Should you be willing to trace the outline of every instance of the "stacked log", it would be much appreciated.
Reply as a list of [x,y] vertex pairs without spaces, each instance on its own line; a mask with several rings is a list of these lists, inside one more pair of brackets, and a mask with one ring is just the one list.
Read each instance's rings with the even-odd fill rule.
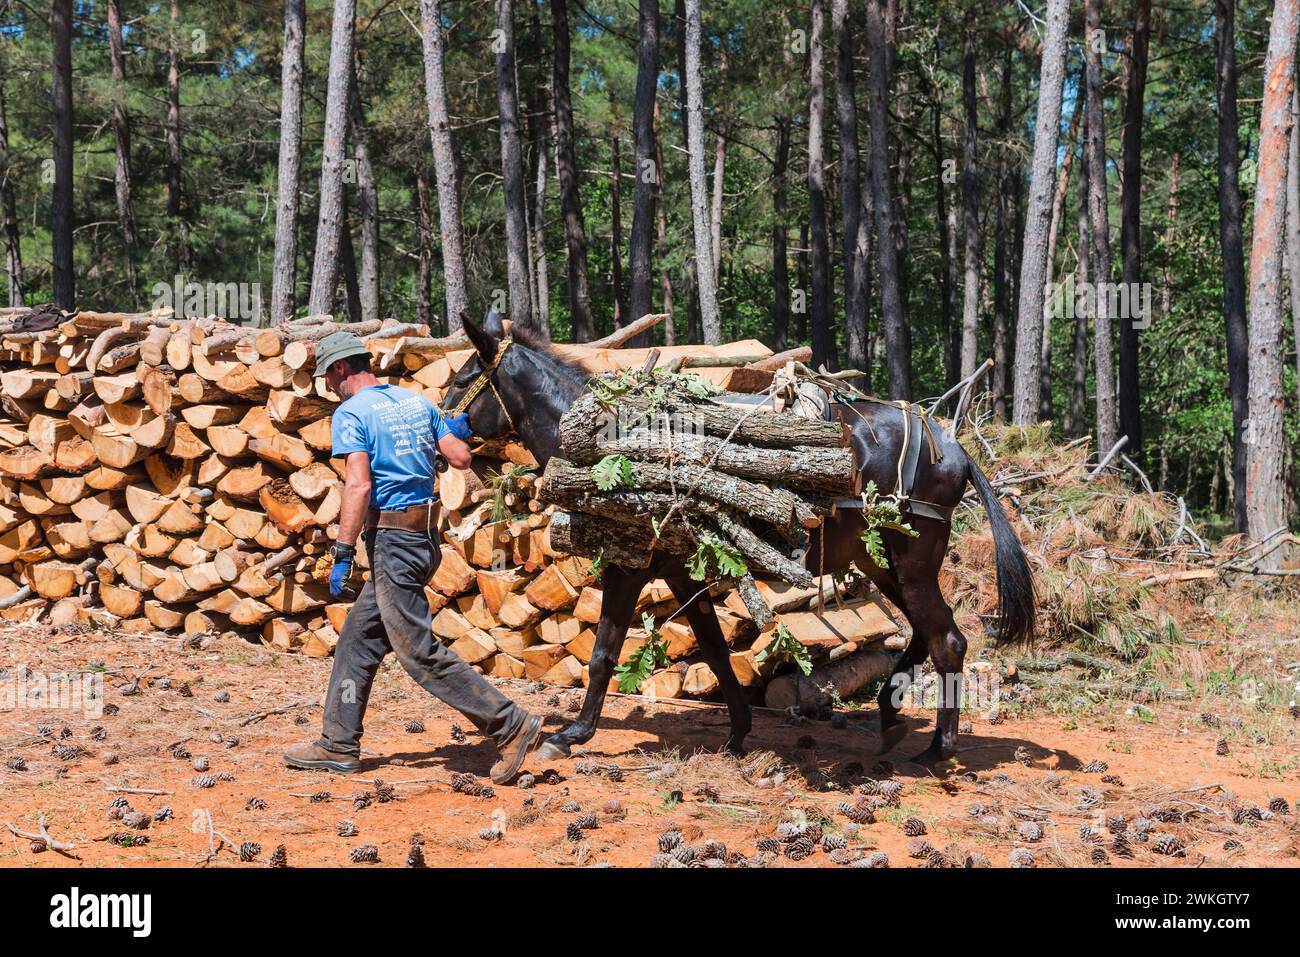
[[[238,326],[215,319],[178,319],[168,311],[140,314],[0,311],[0,616],[11,620],[93,624],[126,632],[237,633],[283,652],[330,655],[350,606],[332,600],[320,574],[338,528],[343,468],[330,454],[330,415],[337,400],[313,374],[315,344],[330,332],[346,328],[365,339],[381,379],[441,401],[456,372],[473,353],[463,337],[434,338],[426,327],[387,322],[343,324],[315,315],[270,330]],[[602,594],[590,561],[556,549],[549,527],[554,506],[541,502],[535,460],[519,443],[505,440],[476,449],[474,470],[440,474],[442,562],[426,590],[434,613],[433,632],[482,672],[570,686],[585,684]],[[755,661],[763,641],[745,606],[720,594],[717,602],[736,672],[748,686],[760,685],[773,666]],[[718,383],[770,381],[771,373],[752,364],[771,352],[751,342],[664,351],[669,361],[715,355],[720,365],[697,370]],[[677,620],[664,627],[672,642],[673,677],[656,678],[659,695],[708,694],[712,689],[686,625]],[[644,362],[644,350],[618,350],[616,341],[582,355],[592,369],[630,368]],[[655,582],[641,597],[641,606],[665,621],[677,608],[665,585]],[[893,630],[887,616],[869,601],[858,603],[862,636]],[[779,495],[767,507],[808,517]],[[634,630],[622,649],[624,658],[640,645]]]

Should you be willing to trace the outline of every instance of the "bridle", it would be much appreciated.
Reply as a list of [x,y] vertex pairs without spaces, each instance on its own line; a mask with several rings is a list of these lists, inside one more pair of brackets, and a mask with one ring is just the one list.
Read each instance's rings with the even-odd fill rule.
[[491,389],[512,431],[516,430],[514,422],[493,380],[493,376],[513,341],[511,335],[506,335],[501,340],[495,355],[491,362],[483,368],[468,388],[464,396],[445,414],[453,417],[462,414],[486,387]]

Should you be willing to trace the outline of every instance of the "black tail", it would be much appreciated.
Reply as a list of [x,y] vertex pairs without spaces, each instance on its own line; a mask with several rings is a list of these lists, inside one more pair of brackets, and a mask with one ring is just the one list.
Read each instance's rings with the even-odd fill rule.
[[1024,551],[1016,534],[1007,519],[997,495],[985,476],[973,460],[968,460],[968,477],[974,486],[989,517],[995,543],[995,558],[998,581],[1000,619],[996,643],[1000,645],[1032,642],[1034,636],[1035,614],[1035,599],[1032,577]]

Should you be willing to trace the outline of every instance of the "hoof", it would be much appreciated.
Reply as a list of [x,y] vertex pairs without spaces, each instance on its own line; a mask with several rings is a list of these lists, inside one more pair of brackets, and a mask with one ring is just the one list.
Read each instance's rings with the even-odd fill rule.
[[552,736],[535,750],[535,759],[544,762],[552,762],[568,758],[571,752],[568,744]]
[[882,754],[888,753],[904,739],[909,731],[906,723],[901,722],[882,729],[881,734],[881,742],[877,753]]
[[724,744],[722,750],[726,753],[730,754],[736,757],[744,757],[747,753],[742,741],[729,738]]
[[928,768],[933,768],[947,761],[952,756],[945,754],[941,751],[934,749],[927,749],[927,750],[911,758],[909,762]]

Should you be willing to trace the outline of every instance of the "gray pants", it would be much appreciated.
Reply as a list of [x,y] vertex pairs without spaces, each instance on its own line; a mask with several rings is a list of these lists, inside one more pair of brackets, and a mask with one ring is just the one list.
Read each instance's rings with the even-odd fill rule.
[[441,552],[425,533],[394,529],[368,531],[365,538],[371,573],[349,613],[336,648],[324,711],[323,732],[318,745],[332,752],[359,755],[364,716],[374,677],[386,654],[392,650],[407,673],[426,690],[461,713],[482,733],[502,745],[519,730],[526,714],[431,634],[431,610],[423,588],[436,569]]

